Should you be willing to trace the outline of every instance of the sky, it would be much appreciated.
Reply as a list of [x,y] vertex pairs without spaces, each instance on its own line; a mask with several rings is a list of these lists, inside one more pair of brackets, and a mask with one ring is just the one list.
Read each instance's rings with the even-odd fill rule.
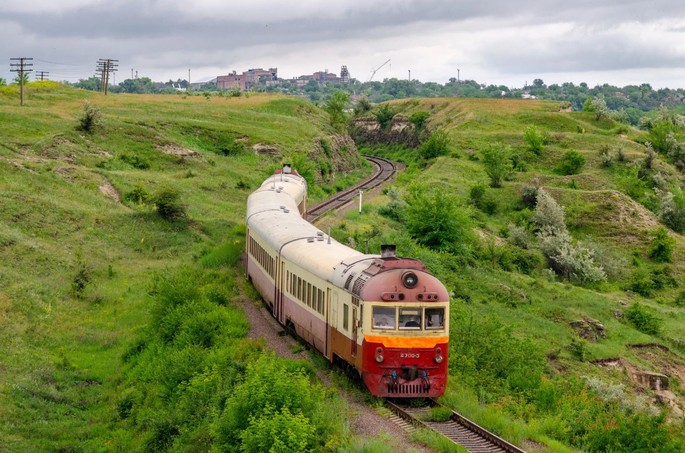
[[0,77],[12,81],[11,58],[31,57],[34,71],[47,71],[49,79],[73,82],[93,76],[99,58],[118,59],[117,83],[135,75],[159,81],[189,79],[194,82],[252,68],[278,68],[278,76],[286,79],[325,70],[338,74],[345,64],[353,78],[363,81],[393,78],[445,83],[451,78],[519,88],[541,78],[547,85],[566,82],[622,86],[648,83],[654,88],[685,88],[685,2],[670,0],[393,0],[301,0],[297,1],[245,0],[0,0],[0,59]]

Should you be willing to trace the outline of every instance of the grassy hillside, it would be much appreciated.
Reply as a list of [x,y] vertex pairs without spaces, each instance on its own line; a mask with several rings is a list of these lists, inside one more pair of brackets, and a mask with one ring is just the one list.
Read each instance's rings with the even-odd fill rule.
[[[685,364],[685,311],[682,300],[685,265],[685,239],[671,229],[660,239],[672,248],[666,261],[653,253],[657,229],[663,225],[664,192],[678,194],[684,180],[671,155],[661,154],[646,165],[648,133],[586,112],[564,112],[556,102],[478,99],[428,99],[389,102],[392,111],[410,118],[418,112],[428,112],[428,129],[445,131],[451,143],[445,154],[435,159],[422,159],[422,151],[394,146],[376,146],[363,150],[406,162],[409,169],[384,196],[366,205],[363,214],[350,213],[337,230],[339,239],[362,245],[369,241],[371,249],[389,241],[398,243],[398,254],[420,256],[448,286],[454,295],[450,392],[444,399],[511,439],[532,439],[556,452],[564,449],[558,442],[592,451],[614,448],[618,451],[676,451],[681,444],[631,444],[628,438],[642,439],[646,424],[660,425],[664,433],[678,432],[683,423]],[[593,269],[602,268],[607,278],[591,282],[554,273],[543,253],[534,200],[522,195],[541,188],[563,208],[572,246],[591,251]],[[448,220],[437,217],[445,205],[467,225],[468,232],[456,231],[451,244],[429,243],[426,239],[432,221],[444,232],[450,230]],[[488,147],[506,156],[513,170],[498,189],[491,186],[485,163]],[[664,374],[670,390],[656,392],[633,377],[642,373]],[[567,174],[559,168],[570,150],[586,161],[575,174]],[[545,138],[543,148],[533,153],[524,134],[531,126]],[[585,391],[602,403],[596,408],[576,396]],[[662,425],[649,417],[664,412],[669,420]],[[595,322],[602,323],[606,337],[592,333]],[[609,434],[593,432],[599,425]],[[422,211],[421,203],[432,207]]]
[[[283,160],[310,161],[309,172],[324,188],[313,192],[320,197],[345,181],[323,178],[318,164],[334,159],[336,167],[352,171],[360,165],[355,149],[341,146],[324,113],[305,101],[268,95],[236,97],[104,95],[38,82],[29,84],[27,105],[20,107],[15,86],[0,88],[0,346],[0,451],[92,451],[136,444],[112,439],[132,436],[118,433],[116,405],[120,398],[124,354],[148,327],[154,280],[180,265],[223,269],[216,278],[224,282],[223,298],[235,299],[238,274],[235,264],[243,239],[242,223],[246,196]],[[165,221],[155,210],[155,196],[164,190],[176,191],[185,217]],[[100,124],[89,133],[79,128],[86,101],[101,113]],[[257,154],[253,145],[267,152]]]

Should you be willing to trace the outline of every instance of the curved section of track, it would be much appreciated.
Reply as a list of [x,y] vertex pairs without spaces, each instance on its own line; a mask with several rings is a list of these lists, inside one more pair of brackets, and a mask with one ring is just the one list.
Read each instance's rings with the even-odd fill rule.
[[431,398],[429,406],[415,407],[400,406],[386,399],[386,406],[400,417],[415,426],[425,428],[437,432],[473,453],[525,453],[525,451],[490,432],[453,410],[449,420],[442,422],[436,422],[428,421],[431,407],[446,407]]
[[375,169],[374,174],[360,183],[334,195],[332,198],[308,208],[307,211],[306,221],[312,222],[327,212],[344,206],[353,201],[361,189],[364,192],[371,190],[393,177],[397,170],[396,164],[389,160],[374,156],[364,155],[364,157],[374,165]]

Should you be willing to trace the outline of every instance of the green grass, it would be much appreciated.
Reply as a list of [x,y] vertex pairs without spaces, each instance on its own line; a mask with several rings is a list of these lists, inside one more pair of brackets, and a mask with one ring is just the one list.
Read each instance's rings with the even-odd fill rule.
[[[125,427],[115,424],[115,404],[119,399],[119,381],[125,367],[122,357],[149,322],[150,286],[156,273],[190,264],[216,269],[236,266],[244,238],[243,214],[246,197],[283,158],[293,151],[309,151],[316,156],[318,142],[333,135],[325,114],[304,100],[264,95],[235,98],[216,97],[103,95],[50,83],[29,83],[26,106],[21,107],[11,86],[0,88],[0,198],[0,355],[0,442],[7,451],[105,450],[131,441]],[[138,204],[123,197],[138,186],[151,195],[164,184],[177,188],[188,215],[187,219],[171,222],[161,219],[149,203]],[[77,129],[86,99],[102,113],[102,124],[89,134]],[[81,294],[76,294],[71,287],[81,262],[89,276]],[[258,143],[274,145],[280,151],[276,156],[256,155],[251,146]],[[239,139],[246,145],[237,155],[223,156],[220,149]],[[110,184],[122,198],[120,203],[100,191],[104,184]],[[164,152],[169,149],[192,151],[190,158]],[[368,169],[353,177],[368,174]]]

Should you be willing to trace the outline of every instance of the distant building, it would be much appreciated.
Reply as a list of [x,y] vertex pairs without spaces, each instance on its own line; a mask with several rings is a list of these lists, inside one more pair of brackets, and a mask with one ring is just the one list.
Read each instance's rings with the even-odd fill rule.
[[310,75],[302,75],[294,79],[298,86],[302,86],[306,85],[309,81],[313,80],[319,83],[324,83],[328,82],[337,83],[349,83],[350,79],[350,76],[346,66],[343,65],[341,68],[341,76],[339,77],[334,73],[329,73],[328,70],[318,71]]
[[234,89],[238,89],[241,91],[247,91],[254,86],[262,84],[267,85],[271,85],[276,84],[278,80],[277,73],[277,68],[270,68],[267,70],[260,68],[254,68],[243,72],[242,74],[239,74],[235,71],[224,76],[218,76],[216,79],[216,83],[217,89],[225,90]]

